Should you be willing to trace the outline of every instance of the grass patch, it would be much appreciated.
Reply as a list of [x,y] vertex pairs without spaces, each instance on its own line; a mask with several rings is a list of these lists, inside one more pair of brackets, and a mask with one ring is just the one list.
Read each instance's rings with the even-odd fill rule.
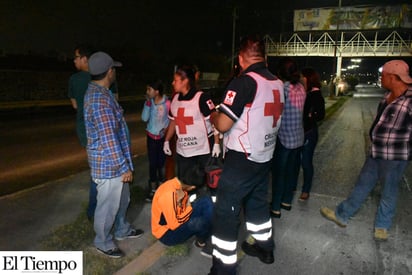
[[94,237],[94,233],[93,224],[86,218],[85,211],[79,215],[73,223],[61,226],[54,230],[50,236],[46,237],[42,242],[42,248],[46,250],[57,250],[61,251],[82,250],[87,246],[86,244],[92,243]]
[[329,107],[326,111],[325,117],[329,117],[337,111],[350,97],[348,96],[342,96],[338,98],[334,104]]
[[340,107],[351,97],[347,96],[342,96],[337,98],[335,103],[330,106],[330,107],[325,110],[325,119],[326,119],[333,115],[336,111],[340,109]]
[[170,256],[185,256],[189,255],[189,245],[185,243],[177,245],[173,246],[171,246],[166,248],[165,255]]
[[[51,251],[83,251],[83,273],[87,275],[100,275],[113,274],[127,264],[136,257],[138,253],[118,259],[112,259],[97,252],[93,244],[93,240],[95,236],[93,225],[87,218],[86,213],[86,206],[84,206],[84,210],[72,223],[61,226],[56,229],[48,236],[42,240],[41,245],[42,250]],[[130,188],[131,198],[130,207],[136,206],[138,204],[143,202],[144,192],[141,188],[135,185],[131,185]]]

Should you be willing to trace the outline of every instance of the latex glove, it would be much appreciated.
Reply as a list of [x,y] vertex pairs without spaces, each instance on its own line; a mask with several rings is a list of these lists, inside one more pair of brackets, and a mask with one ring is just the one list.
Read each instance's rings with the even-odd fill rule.
[[169,141],[165,141],[163,146],[163,150],[166,155],[171,156],[172,154],[172,152],[170,148]]
[[214,129],[214,135],[219,135],[219,139],[222,139],[223,138],[223,134],[219,132],[216,128],[212,128]]
[[220,155],[221,151],[220,144],[214,144],[212,152],[212,156],[214,157],[218,157]]

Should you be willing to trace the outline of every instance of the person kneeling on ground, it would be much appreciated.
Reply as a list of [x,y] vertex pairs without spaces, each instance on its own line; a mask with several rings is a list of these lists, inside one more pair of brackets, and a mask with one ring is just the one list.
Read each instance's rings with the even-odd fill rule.
[[210,196],[204,195],[191,202],[188,192],[193,191],[204,184],[204,178],[198,169],[193,168],[188,170],[179,178],[176,177],[165,182],[157,189],[152,200],[151,217],[151,223],[152,233],[159,241],[168,246],[171,246],[183,243],[193,236],[196,236],[195,246],[202,248],[201,254],[211,258],[211,246],[210,242],[213,207],[213,203]]

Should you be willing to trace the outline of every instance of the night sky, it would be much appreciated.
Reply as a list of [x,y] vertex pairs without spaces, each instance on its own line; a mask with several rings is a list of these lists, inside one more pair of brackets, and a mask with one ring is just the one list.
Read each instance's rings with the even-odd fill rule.
[[[94,45],[97,49],[105,50],[123,59],[146,59],[155,58],[160,60],[185,59],[199,59],[199,55],[206,56],[209,60],[216,56],[224,56],[230,61],[232,46],[233,7],[237,5],[236,42],[240,36],[249,33],[255,33],[275,35],[293,29],[293,9],[338,6],[339,1],[316,0],[312,1],[256,1],[210,0],[206,1],[182,0],[177,1],[143,0],[120,0],[116,1],[100,0],[35,0],[1,0],[0,5],[0,53],[24,53],[55,54],[71,56],[73,47],[80,42]],[[396,4],[408,2],[395,0],[385,1],[358,0],[358,1],[341,0],[342,7],[367,4]]]

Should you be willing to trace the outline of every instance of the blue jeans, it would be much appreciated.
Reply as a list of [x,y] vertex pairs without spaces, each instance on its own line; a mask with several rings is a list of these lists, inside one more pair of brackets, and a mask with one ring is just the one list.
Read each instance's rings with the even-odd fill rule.
[[380,228],[389,229],[392,223],[392,219],[395,213],[396,206],[400,181],[408,162],[408,161],[399,160],[401,161],[390,160],[374,159],[368,156],[361,171],[355,186],[348,198],[339,204],[335,211],[336,216],[339,221],[345,224],[347,224],[350,217],[352,217],[359,209],[369,194],[377,184],[378,180],[382,183],[381,197],[375,219],[375,228]]
[[318,140],[318,129],[314,128],[305,133],[305,139],[301,154],[301,164],[303,172],[303,180],[302,193],[310,193],[312,187],[312,183],[314,172],[313,159],[314,153]]
[[94,242],[95,246],[100,249],[106,251],[116,247],[111,232],[112,228],[115,237],[123,237],[130,233],[132,229],[131,225],[126,220],[126,214],[130,199],[129,183],[122,183],[122,176],[110,179],[94,179],[97,185],[97,204],[94,217],[94,228],[96,235]]
[[90,179],[89,190],[89,201],[87,209],[87,216],[90,221],[94,216],[95,211],[97,203],[97,184],[92,180],[94,179]]
[[211,233],[212,220],[213,208],[213,203],[210,197],[206,196],[197,199],[192,205],[193,210],[189,220],[185,223],[181,225],[175,230],[169,230],[159,239],[164,245],[171,246],[183,243],[184,242],[194,235],[201,241],[206,241],[210,237]]
[[273,159],[272,166],[272,210],[279,211],[280,209],[280,204],[283,203],[291,204],[293,197],[293,192],[296,187],[298,178],[298,158],[300,157],[301,147],[293,149],[289,149],[283,146],[278,139],[276,146]]

